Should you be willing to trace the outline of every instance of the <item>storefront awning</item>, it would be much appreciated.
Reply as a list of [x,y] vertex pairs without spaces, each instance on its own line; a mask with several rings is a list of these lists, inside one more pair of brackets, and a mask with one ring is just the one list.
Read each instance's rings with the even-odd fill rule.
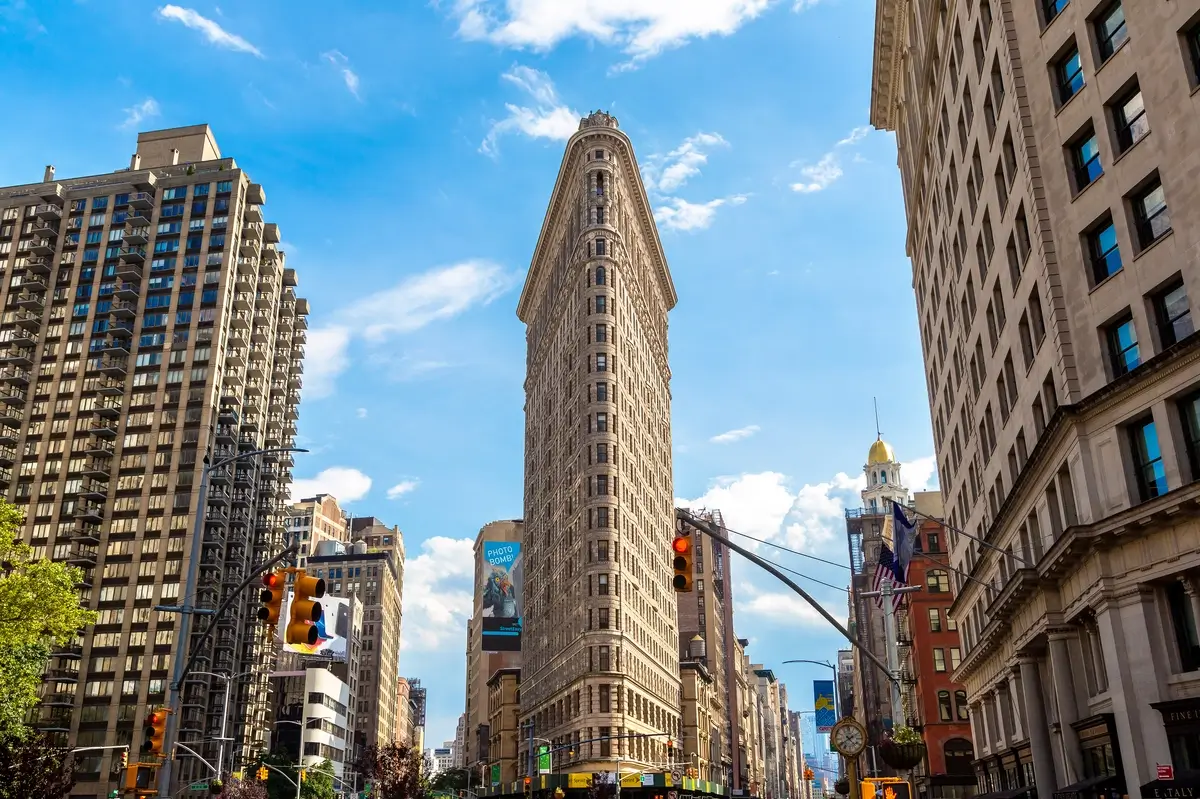
[[973,799],[1015,799],[1024,795],[1032,790],[1032,785],[1018,788],[978,795]]
[[1120,793],[1124,793],[1124,781],[1122,777],[1115,775],[1104,775],[1083,780],[1053,793],[1053,799],[1090,799],[1100,793],[1105,792],[1110,789],[1115,789]]
[[1156,780],[1140,786],[1143,799],[1200,799],[1200,773],[1180,775],[1180,779],[1168,780]]

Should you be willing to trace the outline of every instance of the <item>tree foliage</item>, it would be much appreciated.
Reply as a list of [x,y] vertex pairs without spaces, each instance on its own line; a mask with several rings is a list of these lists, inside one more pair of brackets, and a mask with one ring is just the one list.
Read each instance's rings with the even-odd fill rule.
[[301,785],[301,799],[333,799],[335,795],[333,775],[333,766],[330,760],[325,759],[318,764],[304,769],[306,778]]
[[356,765],[356,770],[373,786],[372,799],[423,799],[429,795],[430,787],[428,777],[432,765],[420,750],[403,743],[393,742],[384,746],[371,746],[365,750]]
[[[278,750],[268,754],[259,755],[258,763],[274,767],[268,770],[268,778],[265,784],[265,799],[295,799],[296,794],[295,781],[299,778],[294,754],[285,750]],[[332,799],[338,792],[334,789],[333,764],[327,759],[305,768],[305,779],[301,784],[301,799]],[[257,763],[246,773],[252,773],[258,769]]]
[[30,730],[25,730],[20,733],[10,731],[0,734],[0,774],[5,775],[0,781],[0,799],[28,799],[33,796],[42,799],[62,799],[68,795],[76,783],[71,755],[68,749],[53,746],[45,734]]
[[0,499],[0,640],[5,641],[0,653],[0,734],[24,735],[23,718],[37,700],[37,692],[45,662],[53,646],[67,644],[79,629],[95,621],[97,614],[81,607],[77,587],[84,575],[81,570],[63,563],[34,558],[32,548],[18,539],[23,519],[19,508]]
[[464,769],[454,769],[440,772],[433,776],[429,786],[431,791],[453,793],[471,787],[468,783],[471,772]]
[[222,787],[222,791],[218,796],[222,799],[268,799],[268,792],[263,783],[252,779],[247,780],[227,780]]

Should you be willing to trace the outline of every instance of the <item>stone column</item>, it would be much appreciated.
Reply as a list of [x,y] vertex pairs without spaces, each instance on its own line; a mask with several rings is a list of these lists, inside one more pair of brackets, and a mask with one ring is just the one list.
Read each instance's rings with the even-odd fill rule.
[[996,724],[995,703],[995,697],[993,693],[984,694],[982,705],[983,711],[983,722],[986,732],[987,749],[990,754],[996,754],[998,750],[997,745],[999,737]]
[[1032,655],[1023,654],[1018,656],[1022,694],[1023,715],[1030,741],[1036,782],[1039,797],[1052,797],[1053,793],[1060,787],[1057,781],[1047,722],[1045,712],[1045,701],[1041,687],[1040,676],[1037,659]]
[[1109,687],[1129,799],[1141,799],[1140,786],[1156,778],[1156,764],[1172,762],[1162,716],[1149,705],[1167,698],[1163,689],[1170,675],[1166,645],[1161,636],[1161,618],[1158,612],[1153,586],[1137,586],[1121,596],[1102,596],[1096,605],[1096,618],[1105,651]]
[[1190,600],[1193,620],[1193,624],[1196,628],[1195,632],[1200,640],[1200,581],[1194,578],[1181,578],[1186,593]]
[[1083,779],[1082,758],[1077,733],[1070,725],[1080,719],[1075,690],[1075,676],[1070,653],[1070,644],[1077,634],[1072,628],[1051,628],[1048,632],[1051,667],[1056,699],[1067,786]]
[[1019,740],[1027,735],[1023,714],[1023,709],[1021,705],[1023,693],[1019,666],[1014,666],[1009,672],[1008,680],[1009,684],[1009,693],[1012,704],[1014,727],[1014,737]]
[[1009,694],[1007,681],[1002,681],[996,688],[999,728],[1001,740],[1001,751],[1010,748],[1014,734],[1011,713],[1012,709],[1011,698]]

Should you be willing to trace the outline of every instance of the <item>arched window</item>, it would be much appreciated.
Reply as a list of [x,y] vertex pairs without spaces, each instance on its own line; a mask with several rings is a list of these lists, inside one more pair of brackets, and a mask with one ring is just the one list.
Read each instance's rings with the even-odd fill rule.
[[953,708],[952,708],[950,691],[942,690],[938,692],[939,719],[944,722],[949,722],[953,720]]
[[966,692],[962,690],[957,690],[955,694],[954,698],[957,709],[957,716],[960,721],[969,721],[969,711]]
[[961,738],[953,738],[946,741],[944,745],[944,753],[947,775],[964,775],[969,776],[974,774],[971,764],[973,758],[973,747],[969,740]]
[[880,481],[885,484],[887,483],[887,475],[886,471],[881,471],[880,474]]
[[597,266],[595,272],[595,281],[597,286],[605,285],[606,281],[605,266]]
[[878,481],[877,475],[875,473],[871,473],[871,481],[872,485],[877,485]]
[[927,575],[927,591],[930,593],[949,593],[949,584],[948,573],[943,570],[931,570]]
[[872,498],[870,501],[870,508],[874,511],[877,507],[877,503],[876,499]]

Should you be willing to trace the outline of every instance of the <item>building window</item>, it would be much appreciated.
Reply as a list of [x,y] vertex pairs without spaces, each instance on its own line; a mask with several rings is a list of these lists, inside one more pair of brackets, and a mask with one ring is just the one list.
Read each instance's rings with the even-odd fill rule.
[[1125,152],[1149,133],[1150,129],[1142,94],[1139,86],[1135,85],[1132,89],[1111,105],[1116,132],[1119,153]]
[[961,662],[961,651],[959,647],[950,648],[950,667],[952,671],[957,670]]
[[935,633],[942,631],[941,617],[940,608],[928,608],[928,615],[930,631]]
[[599,670],[604,672],[611,671],[611,667],[610,648],[607,646],[598,646],[598,652]]
[[602,295],[595,296],[595,312],[599,314],[607,313],[606,296]]
[[1188,54],[1190,58],[1191,76],[1191,81],[1193,85],[1200,83],[1200,22],[1196,22],[1184,34],[1187,44]]
[[1162,348],[1169,347],[1192,333],[1194,329],[1190,314],[1188,299],[1182,279],[1154,296],[1154,306]]
[[[597,286],[605,285],[606,275],[604,266],[598,266],[595,271],[595,281]],[[597,240],[598,254],[604,254],[600,249],[600,243],[604,240]]]
[[1180,400],[1178,406],[1183,430],[1185,447],[1191,471],[1191,481],[1200,480],[1200,391]]
[[1168,488],[1154,420],[1148,418],[1127,428],[1136,481],[1140,501],[1144,502],[1166,493]]
[[1181,581],[1176,580],[1168,584],[1164,591],[1180,662],[1180,671],[1187,672],[1200,670],[1200,640],[1197,635],[1197,626],[1192,609],[1192,603]]
[[1103,172],[1097,140],[1094,130],[1089,126],[1088,130],[1070,146],[1071,158],[1075,182],[1075,192],[1081,191],[1101,176]]
[[1091,267],[1092,276],[1094,284],[1099,284],[1122,269],[1122,264],[1115,227],[1110,216],[1106,218],[1086,234],[1087,245]]
[[972,761],[974,760],[973,748],[969,740],[956,738],[945,741],[944,752],[947,774],[956,775],[973,775]]
[[1084,87],[1085,83],[1080,53],[1077,47],[1072,46],[1070,50],[1054,64],[1054,76],[1057,84],[1058,102],[1060,106],[1068,101]]
[[595,327],[595,343],[605,343],[607,340],[607,332],[605,324],[597,324]]
[[946,672],[946,659],[945,650],[942,648],[935,648],[933,651],[933,657],[934,671],[940,673]]
[[597,256],[602,256],[606,255],[606,240],[603,238],[597,238],[595,241],[595,252]]
[[929,553],[936,554],[941,553],[940,542],[940,535],[937,533],[929,533],[926,535],[927,547],[926,551]]
[[1107,338],[1111,365],[1114,378],[1122,376],[1138,366],[1140,362],[1137,337],[1133,322],[1132,316],[1127,314],[1107,327]]
[[1161,181],[1156,177],[1132,198],[1132,202],[1140,244],[1144,249],[1171,231],[1170,219],[1164,191]]
[[607,355],[603,353],[599,353],[595,356],[596,368],[597,373],[607,371]]
[[1125,21],[1125,16],[1122,4],[1119,0],[1100,13],[1095,23],[1098,48],[1102,63],[1110,58],[1121,45],[1128,39],[1128,33]]
[[1042,7],[1045,25],[1049,25],[1061,12],[1068,4],[1070,0],[1042,0]]
[[966,691],[959,690],[955,692],[955,701],[958,720],[963,721],[969,720],[969,712]]
[[953,721],[953,710],[951,702],[951,693],[947,690],[939,690],[938,695],[939,719],[944,722],[949,722]]
[[931,593],[949,593],[949,584],[948,573],[943,570],[933,570],[928,572],[926,577],[927,591]]
[[946,629],[949,631],[957,631],[958,627],[957,623],[954,618],[950,615],[949,608],[945,609],[946,621]]

